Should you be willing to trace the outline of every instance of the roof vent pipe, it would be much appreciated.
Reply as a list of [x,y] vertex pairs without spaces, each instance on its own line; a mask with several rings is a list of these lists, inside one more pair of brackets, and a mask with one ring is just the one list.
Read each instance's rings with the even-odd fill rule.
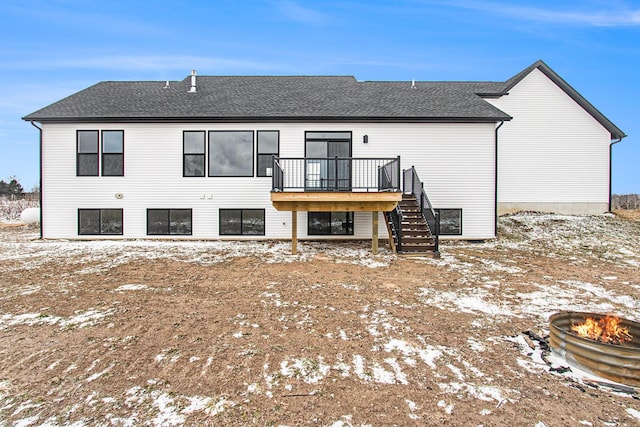
[[189,92],[190,93],[195,93],[196,91],[196,77],[197,73],[196,70],[191,70],[191,86]]

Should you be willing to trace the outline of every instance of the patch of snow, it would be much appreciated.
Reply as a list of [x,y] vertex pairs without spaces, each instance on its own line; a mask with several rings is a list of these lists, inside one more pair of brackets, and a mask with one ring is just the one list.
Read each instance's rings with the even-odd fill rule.
[[383,360],[393,368],[395,374],[395,378],[398,383],[406,385],[408,382],[406,374],[403,373],[400,365],[395,358],[387,358]]
[[396,379],[393,373],[386,370],[379,364],[376,361],[371,369],[373,374],[373,378],[375,382],[385,384],[396,384]]
[[115,365],[115,363],[112,363],[106,368],[104,370],[93,374],[84,381],[88,382],[91,382],[104,375],[110,371]]
[[330,370],[330,366],[324,363],[324,360],[322,356],[318,356],[317,360],[305,358],[291,360],[287,359],[280,362],[280,371],[281,375],[291,378],[293,377],[301,379],[308,384],[313,384],[317,383],[325,377]]
[[40,417],[38,416],[40,415],[36,415],[29,417],[17,421],[12,425],[15,427],[26,427],[36,423]]
[[620,306],[628,308],[620,314],[626,317],[633,316],[640,310],[640,300],[627,295],[618,295],[614,292],[608,290],[601,286],[585,282],[575,281],[561,281],[553,285],[547,285],[533,284],[541,290],[527,293],[518,293],[517,296],[520,300],[519,311],[546,319],[551,315],[559,311],[610,312]]
[[447,414],[451,415],[455,406],[453,403],[447,405],[447,404],[444,400],[440,400],[437,404],[437,406],[443,409]]
[[12,416],[15,416],[26,410],[31,409],[38,408],[44,405],[42,404],[36,404],[31,402],[33,401],[29,400],[26,400],[28,401],[22,403],[13,411]]
[[452,382],[450,383],[438,383],[440,389],[444,392],[457,395],[462,394],[485,401],[490,401],[494,400],[498,402],[501,402],[506,400],[503,395],[503,390],[497,387],[484,385],[476,386],[472,384],[464,382]]
[[58,325],[62,328],[74,328],[72,327],[83,328],[95,325],[101,320],[115,313],[115,309],[111,309],[104,311],[100,311],[91,309],[84,312],[79,311],[73,316],[67,318],[51,315],[44,313],[26,313],[18,315],[9,314],[5,314],[0,317],[0,329],[6,329],[7,327],[25,325],[29,326],[48,325]]
[[640,420],[640,411],[637,410],[632,408],[626,408],[626,412],[633,417],[638,420]]
[[410,412],[409,417],[410,419],[414,420],[421,419],[419,418],[421,417],[414,413],[417,409],[417,405],[415,402],[408,399],[405,399],[405,403],[407,403]]
[[20,295],[29,295],[33,294],[37,292],[41,289],[41,285],[28,285],[23,287],[22,287],[19,292]]
[[486,348],[484,344],[471,337],[467,339],[467,343],[468,343],[470,348],[475,351],[478,352],[483,352],[487,349]]
[[492,303],[493,296],[485,289],[479,288],[463,288],[456,291],[442,291],[430,288],[419,288],[419,294],[424,304],[456,312],[460,312],[472,314],[485,314],[497,317],[515,317],[516,315],[507,307]]
[[184,417],[178,413],[175,401],[169,394],[155,391],[151,393],[152,405],[157,408],[158,412],[157,416],[151,420],[152,425],[170,425],[168,426],[177,425],[183,425],[185,421]]
[[132,291],[145,290],[150,288],[146,285],[142,284],[126,284],[120,286],[113,291],[115,292]]

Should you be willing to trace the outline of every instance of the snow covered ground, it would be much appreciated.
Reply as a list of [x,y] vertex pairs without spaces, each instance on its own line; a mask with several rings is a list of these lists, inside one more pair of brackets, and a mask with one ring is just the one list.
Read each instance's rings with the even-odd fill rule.
[[26,209],[31,208],[35,208],[39,207],[39,201],[23,200],[18,200],[14,201],[6,200],[0,200],[0,224],[14,224],[20,222],[20,216],[22,212]]
[[[593,388],[592,378],[577,369],[554,371],[563,360],[546,363],[521,333],[528,329],[543,337],[548,331],[548,316],[562,310],[612,313],[640,321],[640,224],[606,215],[585,217],[524,213],[502,217],[499,240],[482,243],[443,242],[441,259],[422,258],[400,259],[386,249],[372,257],[367,243],[299,242],[299,255],[291,255],[289,242],[39,241],[34,231],[9,229],[0,232],[0,329],[5,341],[0,346],[0,425],[112,425],[253,424],[354,426],[359,425],[506,425],[510,420],[517,425],[634,425],[640,422],[639,396],[605,388]],[[216,330],[199,329],[202,320],[180,329],[192,316],[206,318]],[[589,412],[579,404],[598,395],[602,407]],[[29,374],[27,360],[43,372]],[[136,351],[145,362],[127,359]],[[42,349],[35,344],[47,342],[52,346]],[[17,349],[11,344],[33,342]],[[82,347],[68,344],[83,339]]]

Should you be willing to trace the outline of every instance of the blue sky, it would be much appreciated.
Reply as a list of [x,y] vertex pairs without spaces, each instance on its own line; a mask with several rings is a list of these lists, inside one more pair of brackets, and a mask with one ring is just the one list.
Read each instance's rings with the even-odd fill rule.
[[15,175],[27,190],[38,183],[38,131],[20,117],[102,80],[182,80],[192,68],[205,75],[352,75],[361,80],[480,80],[503,81],[541,58],[629,136],[614,147],[613,193],[640,193],[640,82],[640,2],[620,0],[531,1],[407,0],[339,0],[335,1],[265,0],[154,1],[4,0],[0,4],[0,180]]

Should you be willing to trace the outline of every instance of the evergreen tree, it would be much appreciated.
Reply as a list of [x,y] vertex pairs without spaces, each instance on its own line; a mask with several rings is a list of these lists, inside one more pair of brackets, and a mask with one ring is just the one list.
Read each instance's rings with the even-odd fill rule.
[[24,189],[15,176],[9,177],[10,181],[8,183],[3,180],[0,180],[0,196],[7,196],[12,198],[21,197],[24,193]]

